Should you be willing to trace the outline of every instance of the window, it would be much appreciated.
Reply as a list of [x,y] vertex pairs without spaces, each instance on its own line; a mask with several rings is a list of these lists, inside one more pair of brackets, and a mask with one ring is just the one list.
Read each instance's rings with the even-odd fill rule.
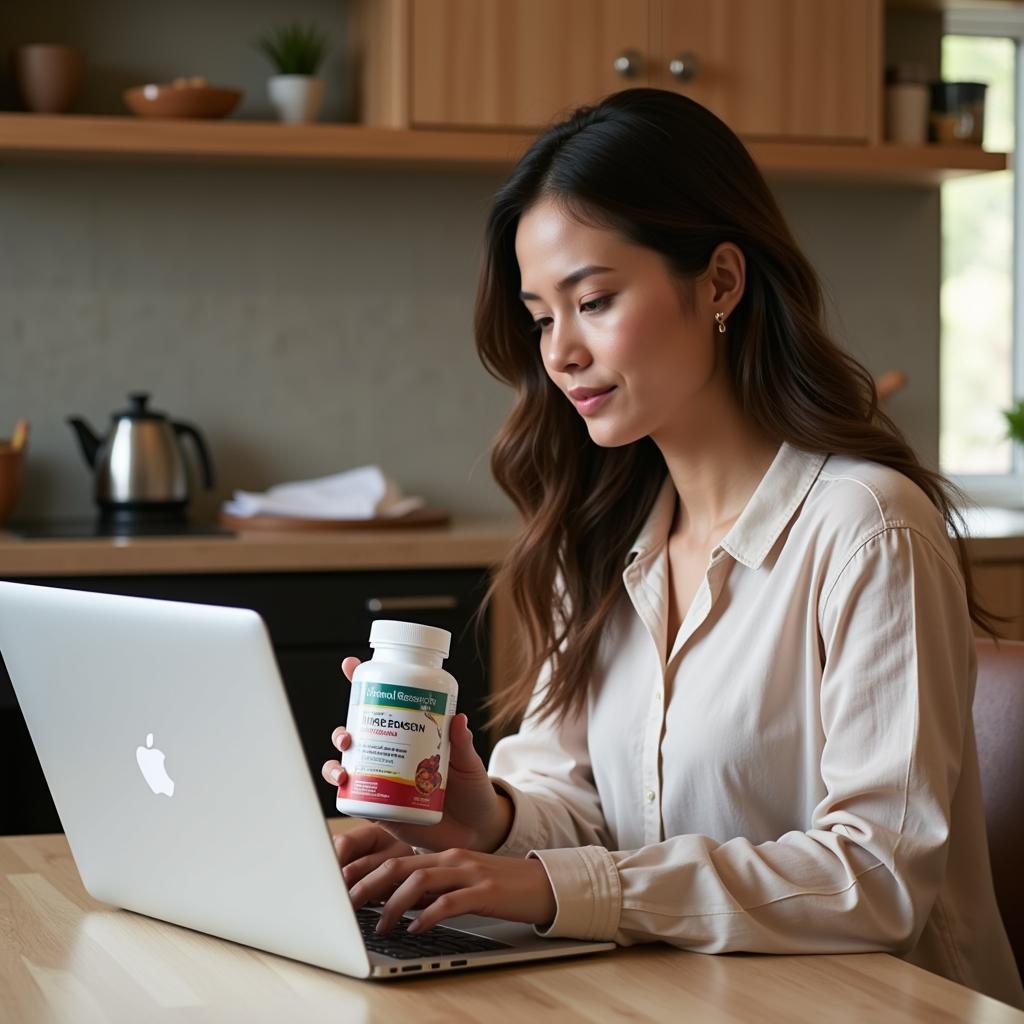
[[[1015,327],[1024,305],[1015,301],[1021,280],[1017,248],[1021,183],[1012,169],[1002,172],[953,179],[941,185],[942,255],[940,370],[940,466],[980,502],[1020,505],[1024,500],[1024,461],[1007,438],[1002,409],[1009,407],[1024,386],[1021,362],[1022,332]],[[986,19],[984,12],[958,11],[947,14],[941,54],[942,79],[987,82],[984,145],[990,151],[1013,152],[1022,105],[1018,100],[1024,20],[1006,15]]]

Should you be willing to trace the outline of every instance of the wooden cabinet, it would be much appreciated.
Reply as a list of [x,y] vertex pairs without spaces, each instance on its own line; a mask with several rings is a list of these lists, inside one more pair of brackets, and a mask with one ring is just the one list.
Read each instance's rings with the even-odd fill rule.
[[363,66],[364,119],[370,124],[423,128],[538,130],[562,112],[633,84],[679,90],[712,109],[742,136],[761,139],[868,142],[878,138],[882,38],[882,0],[358,0],[353,9]]
[[[1006,170],[1007,155],[961,145],[882,145],[881,112],[884,0],[348,0],[345,63],[358,78],[358,124],[318,123],[288,126],[234,116],[224,120],[140,118],[122,115],[115,68],[162,66],[167,48],[114,45],[97,69],[109,102],[94,104],[90,113],[42,116],[0,110],[0,160],[194,162],[465,172],[507,173],[544,126],[569,110],[634,84],[680,89],[722,116],[745,140],[753,158],[769,179],[884,185],[935,186],[951,177]],[[61,5],[43,4],[40,25],[72,44],[89,47],[89,18],[68,29]],[[909,18],[933,23],[940,5],[970,0],[900,0],[921,12]],[[231,30],[213,40],[227,52],[238,42],[238,24],[229,20]],[[154,22],[153,40],[161,39],[159,23]]]
[[[486,617],[478,641],[472,619],[490,579],[487,569],[447,569],[443,570],[329,572],[25,578],[23,582],[81,590],[252,608],[263,616],[273,641],[275,654],[318,797],[325,815],[336,815],[333,790],[320,778],[320,767],[332,754],[330,732],[346,718],[349,686],[340,668],[343,656],[371,657],[368,639],[371,620],[385,617],[418,621],[448,629],[452,634],[451,654],[444,665],[460,683],[458,707],[471,718],[477,749],[485,759],[491,753],[480,707],[490,687],[488,663],[490,614]],[[61,826],[4,666],[0,659],[0,768],[5,779],[0,804],[0,834],[60,831]],[[253,766],[259,765],[258,740],[253,740]]]
[[[977,598],[987,609],[997,614],[1011,617],[1012,621],[1001,625],[1000,632],[1005,638],[1013,640],[1024,640],[1024,564],[1017,562],[990,562],[972,564],[972,577]],[[989,635],[975,626],[977,636]]]
[[876,139],[881,68],[881,5],[873,0],[662,0],[656,36],[661,39],[652,85],[682,91],[714,112],[742,137],[863,142]]
[[533,128],[545,125],[555,112],[619,89],[630,83],[614,64],[632,52],[640,62],[649,49],[651,23],[647,0],[412,0],[410,30],[410,118],[415,126],[474,128]]

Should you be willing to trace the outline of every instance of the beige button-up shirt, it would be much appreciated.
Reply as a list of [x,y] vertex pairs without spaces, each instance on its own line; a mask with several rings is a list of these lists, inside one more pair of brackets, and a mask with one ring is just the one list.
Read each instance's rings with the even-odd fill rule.
[[[667,636],[669,585],[666,541],[677,500],[669,476],[623,568],[623,597],[604,635],[585,714],[557,725],[533,722],[529,709],[521,731],[496,745],[488,771],[515,802],[513,826],[499,854],[539,857],[552,883],[558,912],[546,935],[613,940],[622,944],[659,940],[702,952],[749,951],[787,953],[887,951],[1005,1001],[1024,1007],[1024,995],[992,890],[971,709],[976,673],[975,647],[961,576],[941,515],[908,477],[870,461],[806,453],[784,443],[737,521],[711,554],[707,572],[675,637]],[[544,670],[530,707],[543,700]]]

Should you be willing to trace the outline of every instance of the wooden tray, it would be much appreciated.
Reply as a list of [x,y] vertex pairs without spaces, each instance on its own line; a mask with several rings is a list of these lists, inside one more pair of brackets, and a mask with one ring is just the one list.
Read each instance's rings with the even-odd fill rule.
[[220,511],[219,523],[226,528],[238,531],[265,531],[288,532],[298,531],[363,530],[438,527],[449,524],[450,514],[446,509],[422,507],[401,516],[395,517],[368,519],[325,519],[262,515],[247,517],[236,516]]

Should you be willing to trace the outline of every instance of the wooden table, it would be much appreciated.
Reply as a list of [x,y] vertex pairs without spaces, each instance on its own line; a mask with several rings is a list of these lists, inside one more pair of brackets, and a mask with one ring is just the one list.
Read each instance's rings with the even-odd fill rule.
[[[636,947],[571,961],[504,967],[395,982],[363,982],[97,903],[85,893],[63,835],[0,837],[0,1021],[21,1024],[119,1022],[210,1022],[356,1024],[374,1021],[419,1024],[459,1022],[628,1021],[770,1022],[969,1021],[978,1024],[1024,1021],[1023,1013],[884,954],[820,956],[699,955],[660,946]],[[331,828],[342,829],[352,821],[338,818]]]

